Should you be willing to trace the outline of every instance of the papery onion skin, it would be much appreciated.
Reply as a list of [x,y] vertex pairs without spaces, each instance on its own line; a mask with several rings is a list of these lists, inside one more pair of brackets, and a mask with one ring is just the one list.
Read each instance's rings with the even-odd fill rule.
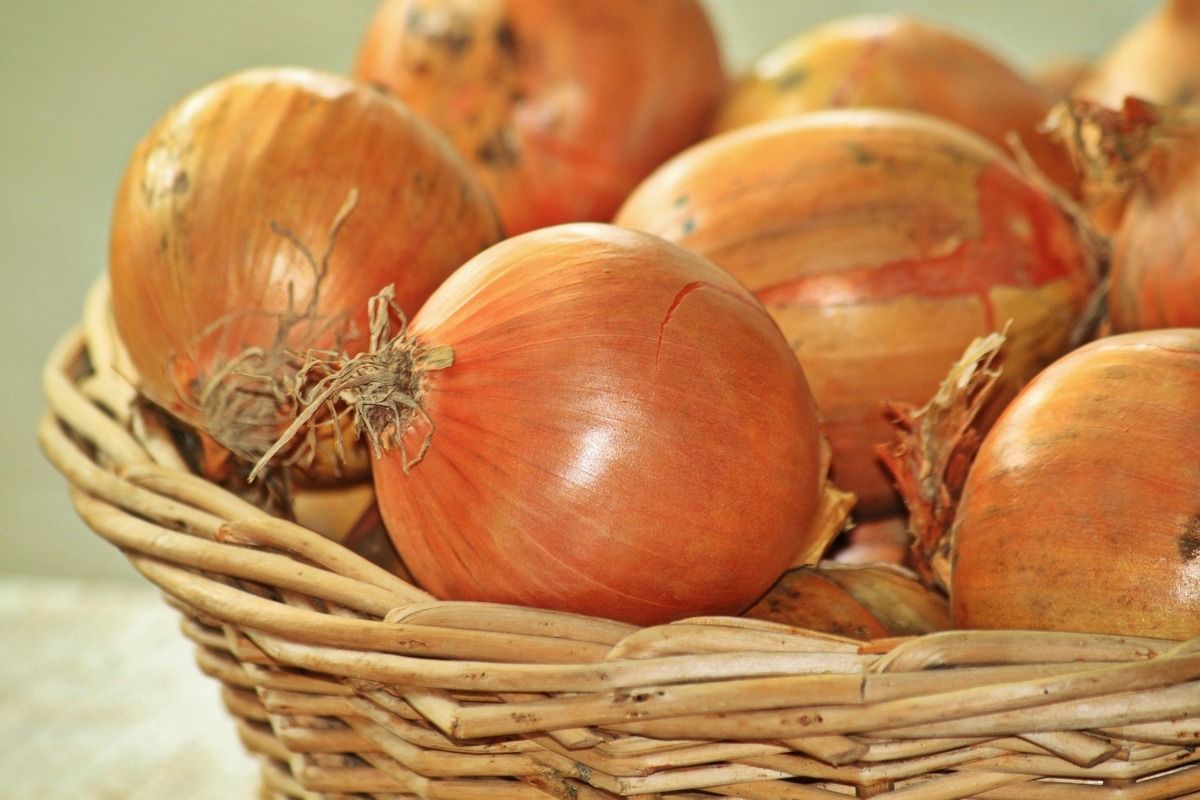
[[367,27],[354,66],[355,76],[388,87],[448,135],[473,166],[494,197],[509,235],[563,222],[609,219],[627,192],[656,165],[705,134],[726,80],[717,36],[702,4],[694,0],[604,0],[385,0]]
[[676,241],[723,266],[755,293],[776,319],[805,370],[833,443],[833,480],[858,497],[857,516],[864,518],[901,511],[900,500],[874,449],[894,436],[884,408],[887,402],[922,403],[932,396],[949,368],[972,340],[1007,326],[1011,347],[1005,366],[1005,389],[996,392],[998,409],[1029,376],[1068,350],[1096,286],[1095,263],[1072,218],[991,143],[959,126],[917,112],[841,108],[762,123],[713,137],[671,159],[634,190],[613,221]]
[[1077,176],[1061,145],[1045,135],[1039,128],[1056,99],[1034,80],[981,41],[964,32],[914,16],[897,13],[866,13],[835,18],[797,33],[759,56],[744,75],[732,84],[716,114],[713,131],[720,132],[772,119],[831,108],[889,108],[927,113],[966,127],[1013,155],[1009,137],[1015,135],[1041,171],[1059,185],[1072,192]]
[[[403,560],[420,585],[436,596],[550,608],[648,625],[694,615],[737,613],[764,592],[816,535],[834,535],[810,530],[827,484],[828,449],[805,377],[769,315],[734,279],[701,257],[652,236],[596,222],[544,228],[508,239],[478,255],[441,286],[410,322],[411,341],[454,350],[454,365],[421,374],[418,398],[425,412],[409,419],[396,449],[385,451],[373,467],[382,518]],[[418,453],[428,436],[428,450],[405,471],[403,453]]]
[[899,636],[914,636],[950,629],[950,614],[945,596],[920,581],[915,573],[893,563],[872,563],[850,564],[823,561],[815,565],[790,570],[758,601],[745,612],[743,616],[866,641]]
[[955,627],[1060,630],[1186,639],[1200,634],[1200,463],[1196,450],[1196,431],[1200,429],[1200,330],[1188,328],[1127,333],[1099,339],[1080,347],[1045,369],[1009,406],[983,441],[971,468],[951,531],[951,609]]
[[[396,284],[398,303],[413,312],[458,265],[502,236],[499,221],[487,195],[448,141],[390,96],[341,76],[300,68],[260,68],[236,73],[195,91],[166,112],[136,146],[118,189],[111,225],[109,270],[116,327],[139,374],[139,388],[153,403],[250,461],[272,443],[292,413],[265,394],[266,382],[233,374],[223,380],[240,382],[230,396],[249,406],[250,418],[230,427],[224,411],[205,407],[202,397],[225,368],[252,347],[265,350],[265,358],[243,364],[244,371],[283,371],[282,349],[360,349],[366,345],[366,302],[385,285]],[[303,465],[308,477],[318,482],[361,476],[370,466],[365,458],[346,467],[335,454],[331,435],[316,459]],[[297,244],[307,247],[316,262],[330,246],[327,274],[317,288],[316,269]],[[331,232],[343,208],[348,210],[330,245]]]
[[819,567],[811,566],[787,571],[770,590],[743,614],[747,618],[777,623],[801,629],[836,635],[862,641],[887,638],[893,635],[884,623],[843,587],[823,574]]
[[1094,228],[1105,236],[1108,248],[1109,289],[1106,295],[1109,330],[1117,333],[1144,329],[1200,326],[1200,188],[1200,108],[1165,105],[1128,97],[1118,109],[1079,98],[1058,105],[1051,121],[1053,132],[1070,145],[1072,155],[1080,165],[1082,202]]

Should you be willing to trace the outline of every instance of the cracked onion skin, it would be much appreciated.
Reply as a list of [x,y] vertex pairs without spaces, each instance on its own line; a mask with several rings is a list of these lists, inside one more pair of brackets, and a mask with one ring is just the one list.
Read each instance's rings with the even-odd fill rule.
[[[453,365],[416,373],[423,414],[410,414],[397,443],[373,463],[376,494],[383,522],[416,582],[439,598],[485,601],[555,609],[649,625],[695,615],[738,613],[760,596],[797,557],[814,558],[835,531],[822,531],[817,515],[828,486],[828,447],[803,372],[770,316],[743,287],[711,262],[657,237],[601,223],[574,223],[514,236],[476,256],[440,287],[410,322],[407,339],[424,347],[453,349]],[[405,468],[405,455],[419,452],[429,436],[424,457]]]
[[[268,448],[295,415],[284,400],[267,395],[264,381],[235,374],[220,377],[226,367],[255,347],[263,356],[242,363],[242,370],[277,380],[296,370],[282,350],[365,348],[368,300],[385,285],[395,283],[398,302],[412,313],[457,266],[501,237],[500,223],[488,197],[454,149],[438,132],[385,93],[341,76],[304,68],[260,68],[229,75],[188,95],[167,111],[136,145],[117,191],[111,225],[109,268],[115,325],[138,372],[139,390],[155,404],[217,444],[203,468],[211,474],[229,467],[220,461],[232,451],[250,463]],[[320,483],[363,477],[370,467],[365,451],[347,465],[334,453],[332,425],[320,433],[318,451],[295,467],[309,480]],[[328,247],[327,275],[317,282],[317,263]],[[351,197],[357,197],[335,234],[330,230]]]
[[1196,431],[1200,429],[1200,329],[1181,328],[1116,334],[1090,342],[1050,365],[1015,398],[982,442],[972,464],[951,529],[951,611],[955,627],[981,629],[1042,629],[1186,639],[1200,635],[1200,461],[1197,457]]
[[901,501],[876,453],[876,444],[891,442],[894,432],[884,406],[892,401],[918,406],[933,396],[949,368],[974,338],[1008,327],[1010,346],[994,412],[1033,374],[1069,349],[1096,285],[1094,260],[1070,215],[991,143],[962,127],[918,112],[877,109],[834,109],[760,123],[712,137],[668,161],[633,191],[613,222],[673,240],[721,265],[749,288],[774,316],[802,364],[825,421],[833,450],[833,478],[840,487],[858,496],[857,515],[864,519],[902,511]]
[[706,134],[726,81],[717,35],[704,7],[698,0],[603,0],[384,0],[366,29],[353,69],[355,77],[388,87],[451,138],[494,197],[509,236],[543,226],[575,221],[608,221],[629,189],[661,162]]

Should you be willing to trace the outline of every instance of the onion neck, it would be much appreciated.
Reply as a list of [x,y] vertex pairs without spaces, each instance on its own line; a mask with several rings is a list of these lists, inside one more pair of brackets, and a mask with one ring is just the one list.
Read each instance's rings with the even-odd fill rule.
[[[431,372],[453,366],[454,352],[449,346],[436,345],[428,346],[401,333],[380,350],[364,354],[345,366],[346,378],[334,388],[334,392],[353,406],[355,417],[355,432],[366,436],[375,457],[379,458],[386,452],[398,452],[405,473],[423,458],[432,440],[434,425],[425,408],[425,377]],[[402,439],[413,422],[415,416],[426,420],[428,430],[416,453],[405,451]]]

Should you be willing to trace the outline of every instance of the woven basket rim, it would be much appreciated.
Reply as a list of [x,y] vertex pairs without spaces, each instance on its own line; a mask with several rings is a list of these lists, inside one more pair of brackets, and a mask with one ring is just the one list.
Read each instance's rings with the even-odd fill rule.
[[[42,377],[49,408],[38,429],[43,452],[68,483],[72,505],[90,528],[120,550],[183,613],[186,634],[197,641],[201,668],[221,681],[247,747],[264,758],[264,791],[281,797],[366,792],[468,797],[494,779],[518,796],[672,795],[695,797],[744,792],[753,797],[905,796],[935,780],[943,797],[1024,795],[1064,796],[1075,779],[1113,795],[1127,782],[1140,781],[1138,798],[1200,796],[1200,754],[1200,638],[1184,642],[1117,635],[1023,631],[955,631],[864,642],[741,618],[705,617],[645,628],[599,618],[495,604],[439,600],[315,531],[282,519],[191,473],[154,414],[137,402],[108,313],[107,284],[100,279],[89,295],[82,322],[52,350]],[[311,752],[289,750],[300,719],[325,719],[303,736],[356,743],[353,769],[328,767]],[[397,758],[414,746],[432,777]],[[296,713],[281,697],[309,708],[320,698],[321,713]]]

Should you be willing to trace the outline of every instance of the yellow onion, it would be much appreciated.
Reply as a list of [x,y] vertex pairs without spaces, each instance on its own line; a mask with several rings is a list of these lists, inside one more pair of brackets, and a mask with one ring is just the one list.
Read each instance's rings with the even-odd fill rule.
[[900,566],[888,563],[849,564],[825,561],[818,564],[790,570],[760,599],[743,616],[861,640],[925,634],[950,628],[950,615],[946,598],[936,590],[922,583],[915,574]]
[[950,531],[951,609],[956,628],[1063,630],[1186,639],[1200,635],[1200,460],[1196,455],[1196,431],[1200,429],[1200,328],[1130,332],[1097,339],[1062,357],[1033,379],[983,438],[968,473]]
[[828,447],[804,374],[770,316],[745,288],[709,260],[660,238],[599,222],[546,227],[509,238],[472,258],[440,287],[401,330],[392,335],[384,296],[377,305],[376,346],[361,358],[331,361],[325,395],[351,398],[377,452],[373,467],[376,502],[400,557],[418,584],[439,598],[510,603],[654,624],[689,616],[738,613],[753,602],[793,563],[813,563],[841,524],[826,525]]
[[1159,104],[1190,105],[1200,100],[1200,0],[1162,0],[1158,6],[1115,42],[1094,64],[1087,74],[1073,89],[1072,96],[1102,104],[1112,108],[1120,108],[1128,96]]
[[[212,452],[231,455],[234,464],[252,464],[269,448],[296,413],[291,396],[309,350],[360,349],[367,344],[367,303],[387,284],[395,285],[397,302],[411,313],[461,263],[500,237],[500,224],[484,190],[449,143],[396,99],[344,77],[306,69],[262,68],[232,74],[188,95],[161,117],[135,148],[117,191],[111,226],[109,264],[114,322],[137,372],[138,388],[149,400],[204,436]],[[365,456],[344,467],[338,449],[341,422],[326,418],[285,455],[314,482],[361,476],[369,468]],[[205,471],[222,469],[218,456]]]
[[626,193],[657,164],[705,134],[726,79],[717,38],[703,5],[695,0],[603,0],[385,0],[368,26],[353,69],[356,77],[388,87],[451,138],[495,198],[508,235],[548,225],[583,220],[608,221]]
[[988,46],[965,33],[909,15],[892,12],[841,17],[802,31],[761,55],[727,93],[716,115],[714,130],[718,132],[788,115],[832,108],[896,108],[927,113],[959,124],[983,136],[1011,154],[1009,137],[1015,135],[1034,162],[1055,183],[1071,190],[1076,176],[1060,145],[1039,129],[1055,98],[1030,76],[1024,74]]
[[1055,131],[1072,144],[1084,175],[1083,197],[1097,228],[1107,232],[1110,250],[1109,261],[1108,321],[1113,332],[1172,327],[1200,327],[1200,108],[1159,105],[1129,97],[1117,111],[1082,99],[1063,104],[1054,119]]
[[1098,279],[1089,240],[1080,235],[1076,218],[990,142],[952,123],[913,111],[836,109],[761,123],[713,137],[671,159],[634,190],[613,221],[675,241],[718,263],[746,285],[773,314],[802,365],[826,422],[833,449],[833,474],[840,487],[857,495],[859,516],[885,515],[901,509],[900,499],[876,454],[876,445],[893,439],[884,404],[894,401],[918,404],[931,397],[949,368],[973,339],[1007,327],[1012,344],[999,403],[1076,341]]

